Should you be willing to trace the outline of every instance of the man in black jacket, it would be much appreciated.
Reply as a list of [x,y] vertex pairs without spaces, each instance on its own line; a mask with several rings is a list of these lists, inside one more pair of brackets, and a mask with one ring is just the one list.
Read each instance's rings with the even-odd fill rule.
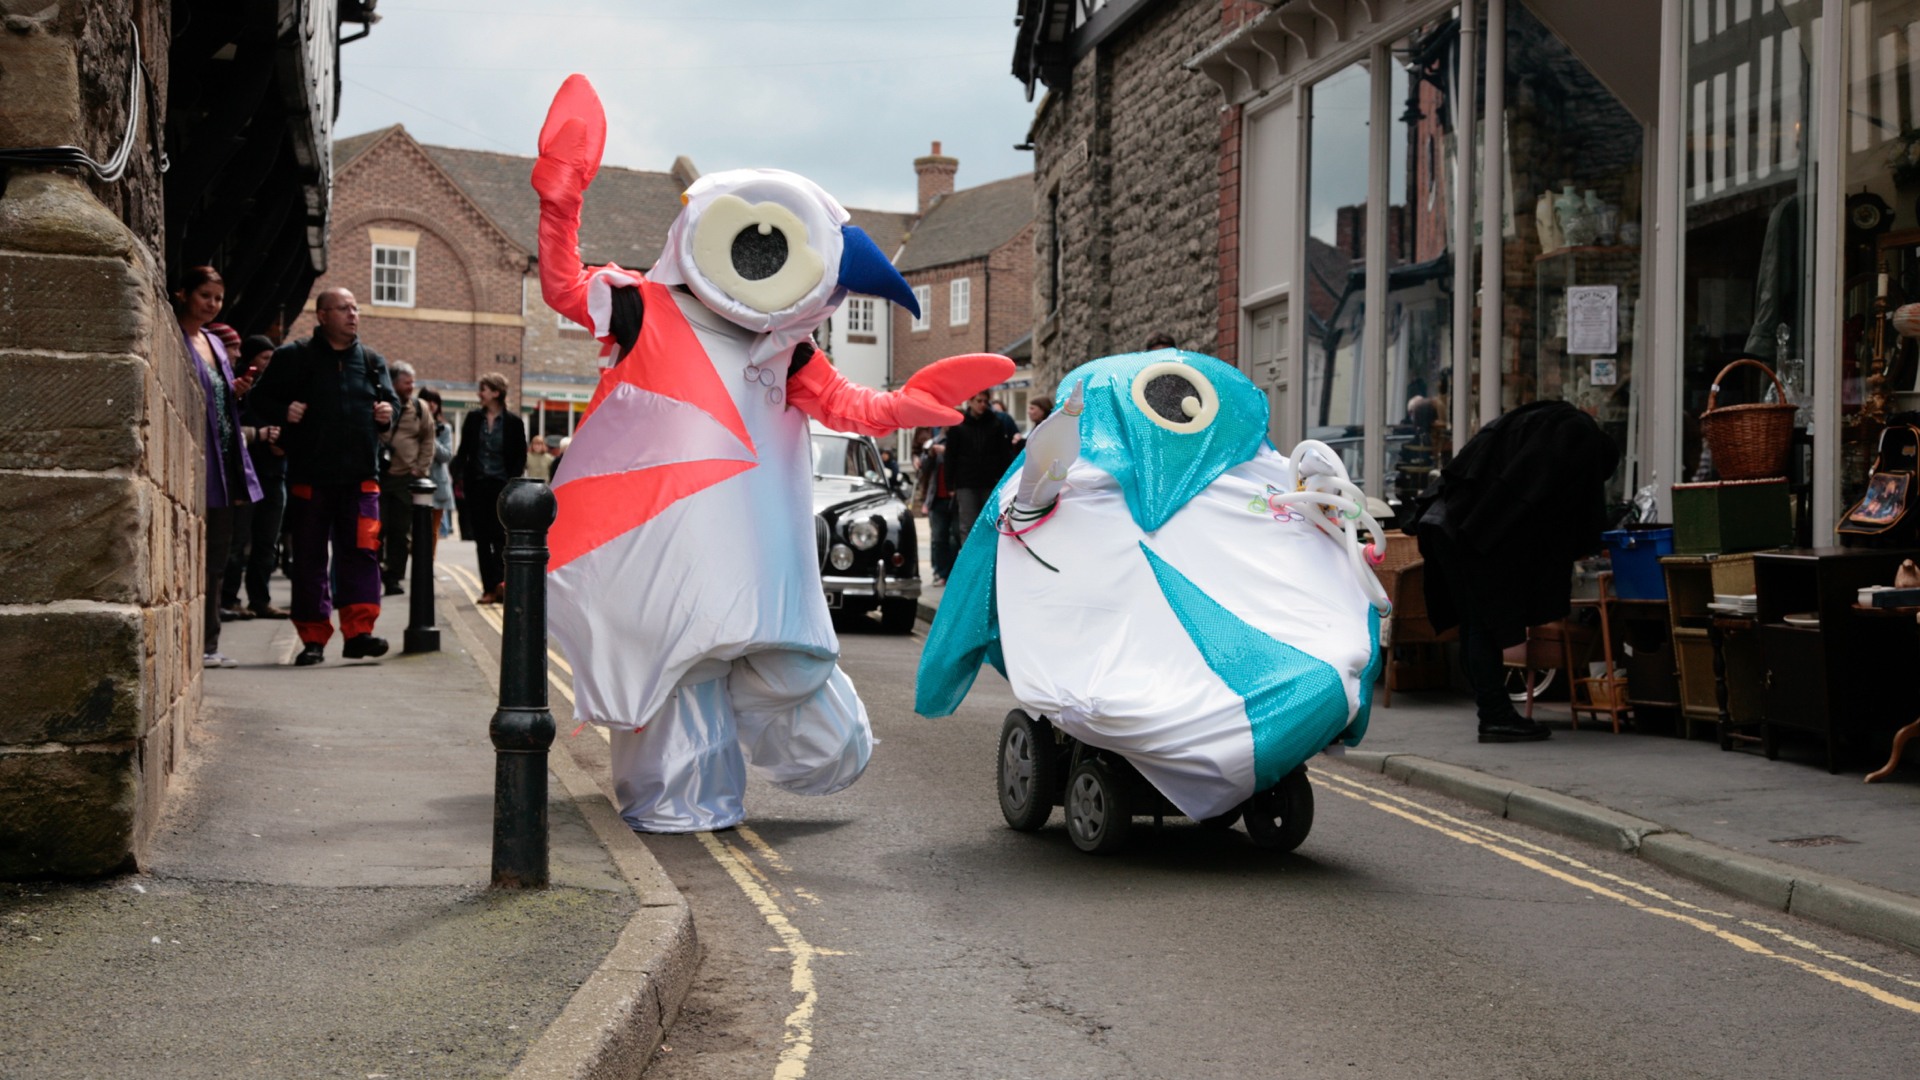
[[1011,435],[992,412],[988,392],[982,391],[969,400],[963,422],[946,428],[943,455],[948,483],[954,494],[957,516],[958,543],[963,545],[994,487],[1003,476],[1014,455]]
[[1525,640],[1527,629],[1568,615],[1573,561],[1598,550],[1606,523],[1605,484],[1617,465],[1618,449],[1589,415],[1562,401],[1539,401],[1522,406],[1483,427],[1442,471],[1438,485],[1416,504],[1414,529],[1428,566],[1425,582],[1430,621],[1437,631],[1460,625],[1463,663],[1475,693],[1481,742],[1533,741],[1548,738],[1550,730],[1519,714],[1506,692],[1502,649]]
[[288,513],[292,536],[292,618],[304,647],[294,662],[301,667],[321,663],[333,629],[330,616],[337,608],[345,658],[378,657],[388,652],[388,642],[371,634],[381,606],[379,471],[380,436],[392,428],[396,396],[384,358],[359,342],[357,301],[347,289],[323,290],[314,301],[317,323],[313,337],[280,347],[248,401],[258,414],[282,425],[281,442],[287,453]]

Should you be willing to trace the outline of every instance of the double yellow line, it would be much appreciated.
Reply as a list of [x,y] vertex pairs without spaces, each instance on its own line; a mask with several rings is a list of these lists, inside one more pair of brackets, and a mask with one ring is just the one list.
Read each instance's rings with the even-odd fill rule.
[[[781,942],[780,949],[790,956],[790,988],[800,1000],[785,1019],[783,1046],[774,1071],[775,1080],[803,1080],[813,1045],[813,1020],[818,994],[813,965],[815,958],[842,954],[812,946],[787,917],[789,909],[781,904],[781,890],[755,860],[755,855],[780,876],[792,871],[775,848],[743,823],[733,833],[753,851],[723,841],[713,833],[695,833],[698,840],[734,882]],[[503,617],[500,606],[477,604],[482,587],[476,575],[462,566],[444,563],[439,567],[449,572],[449,578],[466,596],[482,619],[503,635]],[[571,707],[574,702],[571,684],[550,668],[549,682]],[[573,671],[563,656],[550,647],[547,656],[570,681]],[[819,898],[802,888],[789,885],[788,892],[817,907]],[[611,742],[609,732],[603,727],[592,725],[603,740]]]
[[[1912,1014],[1920,1015],[1920,999],[1889,990],[1834,968],[1841,967],[1903,987],[1920,990],[1920,981],[1892,973],[1832,951],[1775,927],[1681,900],[1652,887],[1600,869],[1574,857],[1420,803],[1329,769],[1314,767],[1310,771],[1321,788],[1467,845],[1480,849],[1555,880],[1652,916],[1667,919],[1705,934],[1754,956],[1780,962]],[[1778,951],[1747,935],[1728,928],[1732,924],[1793,949],[1795,953]],[[1796,954],[1807,952],[1835,966],[1824,966]]]

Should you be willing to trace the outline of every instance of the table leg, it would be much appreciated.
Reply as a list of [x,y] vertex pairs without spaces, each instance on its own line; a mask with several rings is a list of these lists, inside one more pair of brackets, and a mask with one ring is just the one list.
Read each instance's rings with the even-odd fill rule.
[[1718,715],[1717,735],[1722,751],[1731,751],[1733,747],[1724,651],[1725,632],[1716,619],[1709,623],[1709,636]]
[[1891,755],[1886,764],[1881,768],[1865,776],[1865,783],[1873,783],[1887,778],[1892,774],[1898,763],[1907,742],[1920,732],[1920,719],[1901,728],[1894,736]]

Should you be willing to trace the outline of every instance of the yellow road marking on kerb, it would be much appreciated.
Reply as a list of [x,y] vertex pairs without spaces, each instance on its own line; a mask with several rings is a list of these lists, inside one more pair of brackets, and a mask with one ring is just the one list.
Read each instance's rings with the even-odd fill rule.
[[[1693,914],[1658,907],[1546,863],[1475,833],[1476,825],[1458,829],[1434,819],[1460,820],[1346,777],[1315,768],[1314,774],[1337,783],[1327,789],[1468,845],[1482,849],[1554,879],[1647,914],[1665,918],[1700,931],[1755,956],[1775,960],[1863,994],[1874,1000],[1920,1016],[1920,1002],[1886,991],[1881,988],[1802,959],[1777,952],[1748,937],[1729,931]],[[1414,807],[1419,813],[1412,812],[1396,802]]]
[[790,988],[802,998],[785,1020],[784,1046],[775,1069],[774,1080],[802,1080],[813,1045],[812,1020],[818,997],[812,969],[813,958],[821,953],[809,944],[787,918],[771,895],[753,878],[757,871],[743,854],[722,843],[710,833],[697,833],[699,840],[728,873],[780,939],[790,957],[791,971]]

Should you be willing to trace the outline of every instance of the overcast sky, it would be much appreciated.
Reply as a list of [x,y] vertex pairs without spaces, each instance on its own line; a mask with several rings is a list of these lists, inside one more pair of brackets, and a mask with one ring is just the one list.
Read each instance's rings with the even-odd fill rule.
[[342,101],[335,134],[353,135],[398,122],[423,143],[533,155],[547,104],[567,74],[581,71],[594,83],[609,113],[606,164],[664,172],[677,155],[687,155],[703,173],[738,167],[781,167],[812,177],[849,207],[913,210],[917,193],[911,162],[937,140],[960,162],[957,184],[965,188],[1032,170],[1031,155],[1011,148],[1025,139],[1033,108],[1010,71],[1017,0],[568,0],[383,0],[371,36],[342,47]]

